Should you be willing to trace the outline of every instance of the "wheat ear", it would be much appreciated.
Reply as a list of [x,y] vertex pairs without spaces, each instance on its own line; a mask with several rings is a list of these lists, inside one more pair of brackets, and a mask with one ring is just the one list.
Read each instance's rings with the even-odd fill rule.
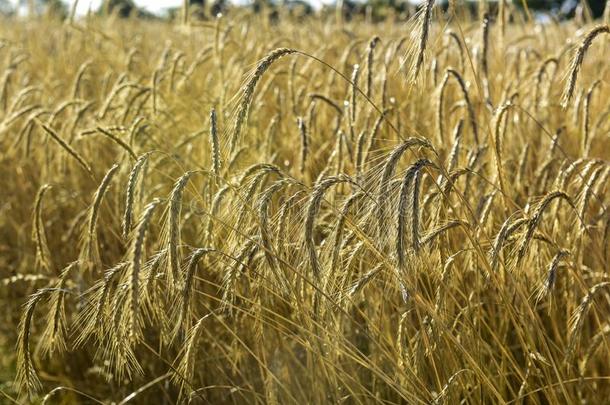
[[168,224],[168,236],[166,246],[168,253],[168,274],[169,279],[174,281],[179,279],[179,267],[180,235],[180,217],[182,205],[183,192],[190,178],[194,172],[188,171],[179,178],[175,183],[169,197]]
[[[419,240],[419,192],[420,172],[424,167],[434,165],[427,159],[420,159],[408,168],[404,176],[402,181],[399,199],[396,244],[396,253],[399,269],[404,270],[406,263],[405,248],[406,244],[407,224],[407,220],[410,218],[412,250],[417,253],[420,245]],[[411,197],[411,201],[409,205],[409,197]]]
[[126,239],[131,231],[134,206],[136,189],[138,178],[142,168],[150,155],[150,153],[145,153],[138,158],[131,171],[128,178],[126,194],[125,209],[122,222],[122,234],[124,239]]
[[417,55],[415,64],[414,71],[410,77],[410,82],[414,83],[418,76],[424,61],[424,57],[428,40],[431,20],[432,14],[432,9],[434,5],[434,0],[427,0],[424,8],[424,12],[421,18],[419,35],[420,33]]
[[51,187],[49,184],[43,184],[36,195],[34,212],[32,237],[36,246],[36,255],[35,264],[36,268],[42,269],[48,271],[52,270],[51,254],[48,246],[44,223],[42,216],[42,204],[44,196]]
[[587,34],[578,48],[572,60],[569,70],[569,78],[564,90],[561,103],[564,109],[567,107],[573,96],[580,69],[587,51],[596,37],[602,34],[610,34],[610,26],[606,25],[601,25],[594,28]]
[[182,303],[178,319],[176,323],[175,332],[176,334],[185,324],[187,325],[190,323],[188,318],[189,310],[191,306],[191,299],[194,283],[199,261],[201,260],[203,256],[214,251],[214,249],[206,248],[198,248],[192,253],[188,263],[184,286],[182,293]]
[[386,220],[385,208],[388,197],[388,191],[390,180],[401,157],[406,151],[413,147],[420,147],[428,149],[432,149],[432,146],[427,139],[419,138],[409,138],[404,142],[393,150],[385,161],[383,168],[382,177],[380,181],[379,192],[377,203],[378,231],[380,235],[383,233]]
[[610,282],[602,282],[590,288],[570,319],[570,324],[568,346],[566,354],[566,361],[570,360],[574,354],[584,323],[585,318],[592,303],[596,295],[608,287],[610,287]]
[[50,297],[49,301],[51,310],[48,313],[47,320],[47,324],[45,329],[41,336],[40,345],[41,354],[44,356],[48,354],[63,353],[67,350],[66,335],[67,332],[65,308],[66,285],[70,272],[78,268],[78,260],[69,264],[61,273],[56,286],[50,293]]
[[544,296],[548,295],[552,292],[556,282],[557,274],[558,269],[562,259],[566,257],[571,253],[565,250],[561,250],[556,253],[551,262],[548,268],[547,275],[541,287],[537,296],[537,301],[541,300]]
[[292,184],[294,181],[287,179],[281,179],[266,189],[260,198],[258,204],[260,236],[262,245],[264,249],[264,254],[267,262],[272,272],[282,287],[286,287],[280,274],[278,269],[276,257],[274,251],[270,232],[269,219],[269,204],[270,206],[274,194],[287,185]]
[[144,251],[144,246],[145,240],[155,208],[159,205],[160,199],[155,199],[144,208],[141,218],[135,232],[135,236],[130,248],[129,259],[129,293],[128,300],[130,304],[130,323],[129,328],[130,334],[129,336],[132,340],[137,338],[139,331],[138,327],[139,299],[140,290],[139,286],[140,278],[140,272]]
[[321,274],[321,268],[316,251],[314,236],[314,231],[315,219],[321,206],[322,201],[324,197],[325,192],[331,187],[338,184],[353,181],[348,177],[343,175],[324,178],[316,184],[310,198],[307,210],[305,225],[305,244],[309,257],[310,265],[313,273],[316,278],[319,278]]
[[456,70],[452,69],[447,69],[446,74],[454,77],[458,83],[463,95],[464,100],[466,104],[470,120],[471,127],[472,127],[475,144],[478,146],[479,144],[478,130],[476,118],[474,111],[465,82],[461,75]]
[[300,170],[299,168],[301,174],[304,174],[306,165],[309,146],[309,142],[307,130],[306,125],[302,117],[297,117],[297,124],[299,131],[301,142],[301,149]]
[[196,358],[195,358],[198,340],[205,321],[211,314],[207,314],[198,320],[188,333],[183,352],[183,356],[179,363],[178,367],[174,376],[174,380],[181,383],[181,386],[184,390],[184,385],[193,379]]
[[502,134],[503,136],[502,125],[503,119],[508,110],[512,105],[509,101],[500,107],[496,113],[495,120],[494,130],[495,136],[494,147],[495,154],[494,154],[496,166],[496,170],[501,192],[504,195],[506,195],[506,184],[502,164]]
[[241,88],[241,100],[238,106],[236,114],[236,118],[231,138],[230,152],[233,153],[241,134],[241,129],[247,118],[248,112],[254,93],[255,88],[262,76],[275,61],[287,55],[296,53],[296,49],[280,48],[273,51],[259,61],[253,74],[246,84]]
[[210,142],[212,154],[212,171],[216,177],[215,181],[217,181],[220,176],[221,161],[220,154],[220,149],[218,136],[217,125],[217,117],[216,110],[212,107],[210,114]]
[[374,51],[377,45],[381,41],[378,36],[374,36],[369,43],[367,57],[367,79],[366,96],[370,98],[372,97],[373,75]]
[[34,394],[40,390],[42,386],[36,372],[30,349],[31,326],[35,309],[37,305],[44,296],[52,290],[51,289],[41,289],[31,295],[25,305],[25,309],[20,321],[18,331],[17,356],[17,371],[15,381],[20,391],[26,390],[29,398]]
[[553,200],[558,199],[564,199],[570,206],[574,208],[574,204],[568,195],[562,191],[555,191],[547,194],[539,204],[528,223],[527,229],[518,248],[517,259],[517,265],[521,262],[524,257],[535,230],[541,221],[543,213]]
[[100,263],[99,253],[97,243],[97,222],[102,201],[110,185],[112,180],[120,165],[115,164],[107,172],[94,195],[93,203],[90,209],[90,214],[88,220],[87,233],[85,237],[84,255],[83,259],[98,266]]

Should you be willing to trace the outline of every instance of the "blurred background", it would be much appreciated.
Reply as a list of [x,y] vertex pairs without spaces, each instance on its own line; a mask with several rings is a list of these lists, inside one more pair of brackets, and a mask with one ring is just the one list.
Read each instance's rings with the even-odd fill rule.
[[[413,0],[79,0],[74,14],[82,16],[91,13],[102,14],[106,13],[115,14],[120,17],[131,17],[158,19],[170,19],[179,18],[181,7],[188,1],[191,18],[203,20],[210,19],[218,13],[227,13],[236,8],[250,8],[256,12],[267,13],[279,10],[284,10],[298,16],[314,14],[335,13],[339,6],[347,18],[358,15],[366,16],[373,21],[382,20],[389,14],[406,19],[420,8],[421,1]],[[588,14],[595,19],[601,17],[607,0],[526,0],[527,7],[534,15],[541,19],[549,18],[566,19],[582,13]],[[0,0],[0,14],[6,16],[24,16],[29,14],[44,15],[52,14],[64,19],[69,14],[74,3],[70,1],[56,0]],[[437,0],[437,4],[446,9],[448,0]],[[524,1],[514,0],[515,7],[523,7]],[[464,1],[472,5],[472,11],[476,12],[476,1]],[[491,7],[496,1],[488,0]]]

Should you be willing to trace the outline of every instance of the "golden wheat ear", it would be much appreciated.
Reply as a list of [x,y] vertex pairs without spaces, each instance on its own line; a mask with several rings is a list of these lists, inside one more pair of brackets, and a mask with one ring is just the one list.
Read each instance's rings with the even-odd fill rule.
[[610,282],[602,282],[595,285],[589,289],[570,319],[569,338],[567,350],[565,354],[566,362],[569,362],[574,355],[582,333],[585,318],[588,313],[590,308],[593,303],[595,297],[603,291],[608,289],[610,286]]
[[418,80],[424,61],[429,38],[430,29],[432,17],[432,11],[435,1],[433,0],[426,0],[426,1],[422,9],[416,16],[416,20],[417,26],[416,30],[412,36],[418,48],[411,48],[404,59],[409,62],[404,65],[405,72],[408,83],[413,84]]
[[522,238],[517,250],[517,258],[516,262],[518,267],[527,252],[530,243],[534,235],[535,230],[541,222],[543,213],[550,205],[555,200],[565,200],[574,210],[575,208],[573,201],[564,191],[554,191],[545,195],[541,202],[538,205],[527,223],[526,231]]
[[165,247],[168,252],[168,263],[167,274],[168,280],[172,286],[176,282],[180,280],[179,264],[181,259],[181,228],[180,223],[182,207],[182,202],[184,191],[190,178],[196,172],[188,171],[181,176],[174,184],[174,186],[169,196],[169,207],[167,213],[167,237],[165,243]]
[[76,261],[69,264],[61,273],[55,287],[50,291],[49,306],[50,309],[48,313],[46,327],[41,335],[39,347],[40,352],[43,357],[58,354],[63,354],[68,350],[67,337],[68,328],[65,307],[66,309],[66,294],[70,293],[69,284],[69,278],[74,271],[78,271],[80,262]]
[[101,263],[97,235],[97,226],[100,208],[105,195],[110,187],[113,178],[119,169],[119,165],[115,163],[108,171],[93,196],[93,202],[89,209],[88,221],[86,229],[82,239],[83,243],[80,255],[79,260],[84,267],[92,271],[96,270],[100,271]]
[[127,184],[125,202],[125,209],[122,221],[122,236],[126,241],[132,229],[132,224],[135,207],[136,188],[140,173],[147,162],[150,155],[150,153],[145,153],[138,158],[129,175]]
[[212,107],[210,114],[210,143],[212,154],[212,171],[215,177],[214,182],[218,182],[219,181],[221,166],[221,160],[220,149],[217,126],[217,117],[216,110]]
[[295,49],[285,48],[280,48],[271,52],[261,60],[258,63],[254,72],[249,80],[243,87],[241,93],[241,100],[237,108],[235,122],[231,136],[230,143],[230,153],[233,153],[235,150],[242,131],[242,127],[247,119],[248,111],[253,98],[255,88],[263,75],[274,62],[287,55],[293,54],[297,52]]
[[31,329],[36,308],[40,301],[53,290],[49,288],[44,288],[37,291],[29,297],[24,307],[24,311],[21,318],[18,329],[17,350],[17,372],[15,378],[15,383],[19,392],[26,392],[29,398],[41,390],[42,386],[35,368],[33,358],[30,351]]
[[426,167],[436,167],[433,163],[427,159],[420,159],[407,169],[403,178],[400,192],[397,218],[396,254],[398,266],[401,272],[405,271],[407,262],[406,251],[406,235],[410,232],[407,229],[407,221],[409,221],[411,238],[411,251],[417,255],[420,247],[419,225],[420,221],[419,198],[420,190],[421,170]]
[[610,34],[610,26],[606,25],[601,25],[592,29],[585,37],[576,51],[572,60],[568,73],[568,80],[563,92],[561,104],[563,108],[567,108],[573,96],[578,78],[579,72],[583,63],[586,52],[589,49],[595,38],[603,34]]

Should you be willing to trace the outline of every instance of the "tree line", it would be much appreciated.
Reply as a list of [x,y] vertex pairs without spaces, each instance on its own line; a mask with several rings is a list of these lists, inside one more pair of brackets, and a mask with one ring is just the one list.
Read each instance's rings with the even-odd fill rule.
[[[316,11],[306,0],[252,0],[247,4],[239,5],[231,3],[227,0],[184,0],[188,5],[189,19],[200,20],[212,19],[219,13],[228,13],[231,9],[248,8],[255,13],[267,13],[272,20],[279,18],[279,11],[283,10],[293,15],[302,16],[313,15]],[[335,14],[339,8],[347,19],[357,15],[363,15],[373,19],[382,20],[390,13],[407,18],[415,12],[419,6],[404,0],[367,0],[363,1],[349,0],[337,0],[338,3],[324,5],[318,12],[324,14]],[[549,13],[559,18],[571,18],[576,14],[585,11],[595,18],[602,17],[607,0],[526,0],[528,9],[538,12]],[[114,15],[121,18],[135,17],[139,18],[172,20],[180,18],[183,14],[184,7],[167,8],[162,14],[154,14],[139,6],[132,0],[105,0],[99,8],[93,12],[100,15]],[[0,15],[9,16],[17,15],[17,8],[23,8],[31,15],[45,15],[57,17],[62,19],[67,18],[70,12],[70,6],[62,0],[20,0],[15,7],[9,0],[0,0]],[[441,8],[447,9],[448,0],[436,1]],[[476,12],[476,3],[470,0],[472,12]],[[520,0],[514,0],[516,6],[522,7],[524,3]]]

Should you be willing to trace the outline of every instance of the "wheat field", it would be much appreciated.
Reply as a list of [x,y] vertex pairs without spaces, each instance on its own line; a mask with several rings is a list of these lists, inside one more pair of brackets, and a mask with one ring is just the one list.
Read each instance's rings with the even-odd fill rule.
[[90,16],[62,21],[48,17],[0,20],[0,383],[1,403],[92,404],[160,403],[358,404],[605,403],[610,395],[610,193],[610,38],[609,19],[593,21],[586,15],[572,20],[539,22],[510,2],[469,15],[459,3],[445,13],[431,0],[406,22],[393,15],[376,24],[359,17],[300,18],[282,13],[277,21],[240,9],[212,20],[169,22]]

